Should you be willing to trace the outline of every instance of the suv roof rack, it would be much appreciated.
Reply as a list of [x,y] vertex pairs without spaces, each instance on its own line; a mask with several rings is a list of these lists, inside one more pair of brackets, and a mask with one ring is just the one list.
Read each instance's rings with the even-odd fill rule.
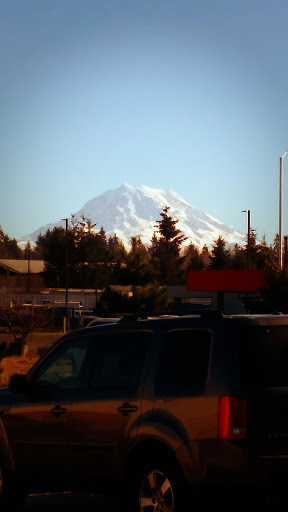
[[179,317],[185,318],[194,317],[199,317],[199,316],[204,319],[215,319],[215,320],[224,318],[224,314],[220,310],[216,309],[196,309],[184,315],[179,315]]
[[220,310],[216,309],[197,309],[186,315],[179,315],[168,312],[166,313],[151,315],[131,314],[129,313],[121,315],[120,318],[119,323],[135,321],[143,319],[151,319],[155,318],[168,319],[199,316],[206,319],[223,319],[224,315]]

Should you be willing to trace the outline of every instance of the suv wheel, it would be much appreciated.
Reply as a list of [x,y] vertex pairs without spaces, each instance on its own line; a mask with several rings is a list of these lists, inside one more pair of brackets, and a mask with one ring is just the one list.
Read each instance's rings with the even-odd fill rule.
[[176,512],[181,510],[181,505],[184,501],[184,494],[181,479],[172,465],[154,462],[146,463],[140,467],[134,476],[135,479],[133,484],[134,490],[136,495],[134,501],[135,506],[134,510],[138,512],[168,512]]

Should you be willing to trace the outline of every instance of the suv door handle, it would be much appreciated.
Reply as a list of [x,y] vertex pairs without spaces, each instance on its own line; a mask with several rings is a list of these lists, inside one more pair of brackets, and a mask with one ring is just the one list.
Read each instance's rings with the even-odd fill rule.
[[138,407],[134,405],[129,404],[129,402],[124,402],[121,406],[116,409],[123,414],[125,416],[127,416],[129,413],[134,412],[138,410]]
[[51,408],[50,413],[57,417],[62,416],[60,415],[64,414],[68,413],[68,409],[64,407],[59,406],[61,405],[56,405],[52,410]]

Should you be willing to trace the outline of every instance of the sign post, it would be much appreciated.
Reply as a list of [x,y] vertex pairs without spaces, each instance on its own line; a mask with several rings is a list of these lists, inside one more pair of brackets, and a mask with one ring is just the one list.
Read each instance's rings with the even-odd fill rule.
[[220,311],[224,312],[224,294],[227,292],[249,293],[258,292],[260,289],[267,288],[267,284],[264,271],[260,270],[251,270],[202,270],[188,271],[186,280],[187,290],[192,291],[196,291],[217,292],[217,306]]

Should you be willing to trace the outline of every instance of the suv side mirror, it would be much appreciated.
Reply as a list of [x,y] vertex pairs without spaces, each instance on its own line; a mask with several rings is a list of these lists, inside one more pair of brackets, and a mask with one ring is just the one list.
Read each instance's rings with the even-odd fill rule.
[[9,391],[13,393],[24,393],[26,392],[28,388],[28,384],[27,379],[25,374],[15,374],[10,377],[10,378],[8,386]]

